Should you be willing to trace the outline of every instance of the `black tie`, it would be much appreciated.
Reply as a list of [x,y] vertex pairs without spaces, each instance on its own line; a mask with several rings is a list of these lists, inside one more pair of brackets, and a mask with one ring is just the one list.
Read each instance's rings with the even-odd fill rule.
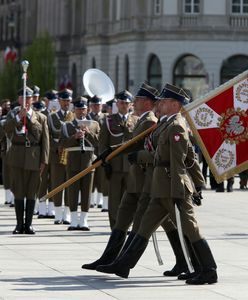
[[124,123],[126,122],[126,118],[124,114],[122,117],[123,124]]

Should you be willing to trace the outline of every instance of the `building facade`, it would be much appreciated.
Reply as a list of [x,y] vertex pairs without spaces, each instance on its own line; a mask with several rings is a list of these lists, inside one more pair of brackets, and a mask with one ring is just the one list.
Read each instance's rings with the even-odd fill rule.
[[[248,68],[248,0],[242,0],[28,0],[16,1],[0,0],[0,46],[3,51],[10,41],[16,41],[21,52],[40,32],[48,31],[53,38],[56,50],[57,80],[58,84],[64,78],[69,78],[72,82],[75,94],[83,93],[82,77],[84,72],[89,68],[95,67],[101,69],[111,77],[117,91],[124,89],[134,92],[145,79],[160,90],[166,82],[174,83],[191,91],[193,99],[198,97]],[[16,25],[11,27],[9,20],[11,13]]]

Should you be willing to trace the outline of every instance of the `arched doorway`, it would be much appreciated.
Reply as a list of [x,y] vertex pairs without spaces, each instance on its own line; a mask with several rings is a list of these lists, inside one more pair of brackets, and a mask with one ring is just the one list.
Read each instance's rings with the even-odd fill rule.
[[202,61],[197,57],[193,55],[185,55],[178,60],[175,65],[173,75],[173,82],[176,86],[181,87],[188,91],[191,95],[193,100],[204,94],[208,91],[209,87],[208,82],[208,77],[204,66]]
[[221,84],[224,83],[229,80],[246,70],[248,69],[248,56],[244,55],[234,55],[223,61],[220,74],[220,82]]

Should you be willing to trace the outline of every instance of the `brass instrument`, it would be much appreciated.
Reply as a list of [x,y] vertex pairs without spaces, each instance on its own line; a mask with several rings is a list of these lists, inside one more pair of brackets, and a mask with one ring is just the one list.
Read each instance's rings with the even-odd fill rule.
[[[59,163],[63,165],[67,165],[68,157],[68,152],[66,148],[59,147]],[[74,114],[72,112],[68,112],[65,118],[65,122],[70,121],[72,121],[74,118]]]

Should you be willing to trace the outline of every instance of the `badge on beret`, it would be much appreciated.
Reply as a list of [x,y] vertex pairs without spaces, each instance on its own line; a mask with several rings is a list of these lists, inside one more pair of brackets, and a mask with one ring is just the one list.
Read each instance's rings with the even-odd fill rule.
[[175,134],[174,137],[175,142],[178,142],[180,139],[180,135],[179,134]]

